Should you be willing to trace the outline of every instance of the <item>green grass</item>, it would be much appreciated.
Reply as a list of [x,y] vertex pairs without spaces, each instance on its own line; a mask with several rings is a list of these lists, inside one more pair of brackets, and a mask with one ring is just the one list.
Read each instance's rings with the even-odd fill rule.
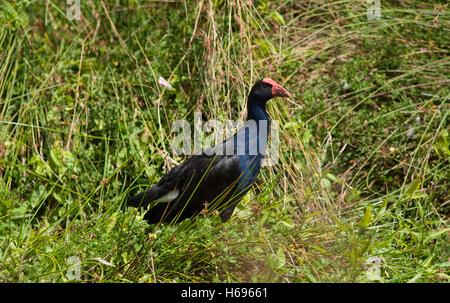
[[[88,282],[449,282],[450,251],[449,240],[449,81],[449,10],[444,1],[381,1],[381,19],[368,21],[366,1],[253,1],[181,1],[174,3],[118,0],[105,2],[81,1],[82,19],[70,21],[66,16],[67,4],[63,1],[32,1],[4,1],[0,5],[0,280],[4,282],[67,282],[73,270],[71,256],[80,259],[80,279]],[[169,169],[185,158],[174,156],[170,147],[172,122],[183,118],[193,122],[194,111],[201,111],[206,119],[244,119],[246,95],[255,81],[268,75],[278,81],[294,96],[288,100],[273,99],[268,106],[271,118],[280,122],[280,159],[278,165],[263,168],[256,185],[238,207],[231,220],[223,225],[218,217],[201,216],[177,225],[148,226],[139,210],[126,207],[126,198],[156,182]],[[168,80],[174,88],[172,92],[158,85],[159,75]]]

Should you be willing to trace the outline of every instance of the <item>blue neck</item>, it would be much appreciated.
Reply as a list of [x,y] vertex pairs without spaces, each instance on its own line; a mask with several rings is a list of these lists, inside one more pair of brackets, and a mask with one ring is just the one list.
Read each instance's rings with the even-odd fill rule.
[[[266,104],[268,100],[261,100],[249,96],[247,107],[247,121],[254,120],[256,123],[257,128],[256,132],[257,140],[251,140],[253,143],[258,145],[258,149],[257,154],[249,154],[248,152],[250,148],[250,138],[246,137],[245,144],[246,154],[238,156],[239,160],[239,169],[241,173],[238,183],[237,192],[244,190],[255,181],[260,169],[262,160],[264,156],[259,149],[260,145],[260,140],[262,140],[262,145],[266,146],[269,127],[270,119],[266,111]],[[267,129],[263,131],[260,127],[266,125]],[[234,140],[238,140],[236,136]],[[262,123],[263,120],[267,123]]]
[[[269,130],[270,118],[266,110],[266,105],[268,100],[264,100],[252,98],[252,96],[249,96],[248,103],[247,108],[248,106],[247,113],[247,121],[252,120],[256,122],[257,127],[258,145],[260,140],[264,140],[264,146],[267,142],[267,137]],[[262,130],[259,128],[265,126],[268,128]]]
[[247,120],[254,120],[257,122],[261,120],[270,120],[266,110],[266,105],[267,101],[254,100],[253,98],[249,97],[248,101],[247,110]]

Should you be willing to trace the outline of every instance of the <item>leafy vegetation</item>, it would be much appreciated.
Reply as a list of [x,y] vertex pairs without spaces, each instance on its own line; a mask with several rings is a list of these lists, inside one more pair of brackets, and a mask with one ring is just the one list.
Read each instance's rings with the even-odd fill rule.
[[[133,0],[81,1],[81,20],[69,20],[66,1],[3,1],[0,5],[0,280],[7,282],[64,282],[73,279],[73,257],[80,262],[80,280],[94,282],[372,282],[449,282],[449,102],[449,13],[446,1],[381,1],[380,18],[368,20],[366,1],[274,1],[207,0],[167,2]],[[148,225],[139,210],[126,207],[126,198],[156,182],[168,169],[185,159],[174,155],[170,147],[172,122],[183,118],[193,122],[194,111],[202,111],[204,119],[232,120],[244,118],[247,95],[252,84],[266,75],[276,79],[294,95],[289,101],[271,100],[268,111],[280,124],[280,157],[277,165],[264,168],[256,185],[243,201],[229,222],[222,224],[217,217],[204,215],[177,225]],[[160,75],[170,82],[174,91],[158,85]]]

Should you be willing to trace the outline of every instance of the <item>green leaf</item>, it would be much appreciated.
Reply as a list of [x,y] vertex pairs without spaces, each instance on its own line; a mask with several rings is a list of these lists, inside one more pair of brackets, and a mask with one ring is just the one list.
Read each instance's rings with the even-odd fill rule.
[[410,184],[406,186],[406,190],[405,191],[404,196],[411,197],[414,192],[419,189],[421,182],[419,178],[413,180]]
[[331,190],[331,183],[328,179],[324,178],[321,179],[321,184],[323,188],[327,190]]
[[417,279],[418,280],[422,275],[422,271],[421,271],[417,273],[414,277],[407,281],[407,283],[415,283]]
[[304,144],[308,144],[309,143],[311,138],[312,138],[312,134],[311,133],[308,129],[304,129],[302,139],[302,141]]
[[409,198],[414,199],[428,198],[428,195],[425,193],[415,193]]
[[434,268],[445,267],[450,267],[450,261],[447,261],[442,263],[436,264],[435,263],[432,267]]
[[[336,218],[331,214],[330,215],[331,217],[341,229],[346,230],[347,230],[347,226],[346,226],[343,224]],[[320,213],[318,212],[314,214]]]
[[382,215],[385,213],[387,206],[388,201],[389,199],[388,194],[385,199],[386,200],[384,200],[379,212],[378,213],[378,217],[384,216]]
[[363,217],[360,222],[360,226],[361,228],[365,228],[370,224],[371,214],[371,208],[369,205],[366,209],[365,213]]
[[271,15],[274,20],[279,24],[281,25],[285,25],[286,24],[284,19],[282,15],[276,11],[273,11]]
[[43,176],[51,176],[52,173],[51,170],[42,159],[37,155],[33,155],[35,156],[32,156],[28,163],[28,165],[32,165],[33,167],[33,171],[37,174]]
[[440,236],[445,233],[449,232],[450,230],[450,228],[444,228],[430,233],[425,239],[425,243],[432,239],[436,238]]
[[297,129],[299,129],[301,127],[298,123],[294,121],[291,121],[284,124],[284,129],[292,128]]
[[280,246],[277,251],[276,256],[277,263],[276,268],[282,268],[286,263],[286,258],[283,250]]
[[287,227],[290,228],[295,228],[294,224],[292,222],[289,218],[284,218],[280,220],[280,224],[281,223]]
[[338,183],[342,183],[336,176],[330,173],[328,173],[325,175],[327,176],[325,177],[331,181]]

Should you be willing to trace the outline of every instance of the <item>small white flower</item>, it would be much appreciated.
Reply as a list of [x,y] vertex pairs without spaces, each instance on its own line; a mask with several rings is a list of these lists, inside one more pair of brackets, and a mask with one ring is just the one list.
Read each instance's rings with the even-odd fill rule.
[[173,88],[170,83],[167,82],[163,77],[159,77],[158,81],[159,85],[160,85],[167,88],[169,90],[173,90]]

